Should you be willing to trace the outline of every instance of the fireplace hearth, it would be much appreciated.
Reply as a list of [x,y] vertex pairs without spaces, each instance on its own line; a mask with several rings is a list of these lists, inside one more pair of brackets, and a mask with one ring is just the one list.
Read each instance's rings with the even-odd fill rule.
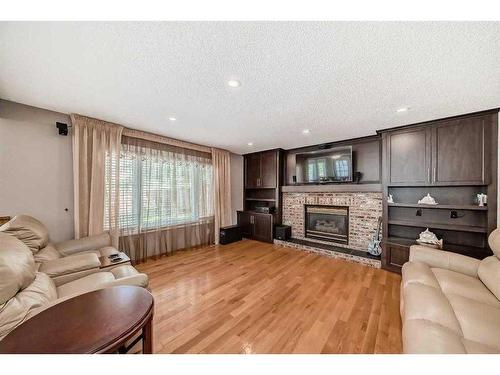
[[305,205],[305,211],[304,229],[305,237],[346,245],[348,244],[349,230],[349,207],[343,206],[311,205]]

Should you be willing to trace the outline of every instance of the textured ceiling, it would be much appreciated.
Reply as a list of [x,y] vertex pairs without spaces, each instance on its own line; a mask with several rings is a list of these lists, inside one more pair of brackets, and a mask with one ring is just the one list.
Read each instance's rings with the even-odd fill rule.
[[[242,153],[276,147],[289,148],[373,134],[378,129],[481,110],[500,106],[500,23],[276,22],[244,22],[74,23],[0,22],[0,98],[67,113],[74,112],[173,137]],[[231,89],[225,83],[230,77],[242,81],[241,88]],[[412,108],[406,114],[395,113],[396,108],[406,106]],[[301,133],[305,128],[312,130],[308,136]],[[175,122],[167,120],[172,115],[179,119]]]

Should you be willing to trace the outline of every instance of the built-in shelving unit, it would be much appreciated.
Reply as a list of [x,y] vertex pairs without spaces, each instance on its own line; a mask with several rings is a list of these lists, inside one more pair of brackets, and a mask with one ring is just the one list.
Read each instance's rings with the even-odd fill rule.
[[[440,239],[444,239],[443,250],[450,251],[481,259],[492,254],[487,242],[488,234],[497,227],[497,216],[498,110],[493,110],[380,131],[382,138],[383,201],[384,236],[383,241],[382,266],[387,270],[400,272],[402,265],[409,260],[409,249],[416,241],[422,231],[428,228]],[[420,204],[416,203],[429,193],[436,201],[437,205]],[[478,206],[477,197],[479,193],[488,195],[488,206]],[[387,203],[388,194],[392,195],[394,203]]]

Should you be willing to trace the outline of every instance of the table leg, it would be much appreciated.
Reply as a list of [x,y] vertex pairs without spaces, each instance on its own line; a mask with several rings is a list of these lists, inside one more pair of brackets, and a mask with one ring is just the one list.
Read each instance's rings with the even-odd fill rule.
[[152,354],[152,317],[151,317],[146,324],[143,329],[142,352],[144,354]]

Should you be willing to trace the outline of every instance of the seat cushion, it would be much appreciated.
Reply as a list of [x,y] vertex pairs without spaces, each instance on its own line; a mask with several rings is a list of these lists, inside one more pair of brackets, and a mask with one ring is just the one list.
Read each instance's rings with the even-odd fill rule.
[[443,293],[446,295],[452,294],[462,296],[478,302],[488,304],[495,307],[500,308],[500,302],[485,286],[479,279],[466,275],[444,269],[432,268],[432,271],[436,278]]
[[64,275],[74,273],[85,270],[92,269],[100,267],[100,262],[96,254],[89,253],[87,254],[81,254],[64,257],[44,262],[40,266],[39,271],[47,274],[52,277]]
[[82,294],[91,291],[99,289],[105,286],[106,284],[115,280],[115,276],[110,272],[98,272],[57,287],[57,293],[59,298],[63,298],[68,296]]
[[20,324],[30,317],[32,312],[49,303],[57,299],[57,292],[53,281],[46,274],[40,273],[36,273],[34,280],[28,287],[18,293],[12,298],[5,303],[0,305],[0,341],[6,335]]
[[34,254],[47,245],[49,240],[49,234],[47,229],[39,220],[27,215],[18,215],[0,227],[0,231],[11,235],[17,238],[26,244]]
[[34,253],[35,262],[40,263],[51,260],[57,259],[61,257],[61,255],[58,251],[53,244],[49,243],[46,247],[43,248],[35,254]]
[[11,298],[15,296],[19,291],[29,286],[35,278],[36,268],[32,253],[24,243],[14,237],[4,233],[0,233],[0,305],[6,302]]

